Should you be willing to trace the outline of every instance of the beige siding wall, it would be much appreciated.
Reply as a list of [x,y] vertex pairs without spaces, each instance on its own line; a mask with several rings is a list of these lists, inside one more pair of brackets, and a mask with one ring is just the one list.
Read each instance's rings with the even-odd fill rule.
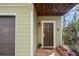
[[[55,30],[56,28],[55,32],[56,30],[55,34],[57,35],[55,35],[56,37],[56,41],[55,39],[56,43],[56,47],[60,45],[62,42],[61,34],[62,36],[61,31],[61,16],[38,16],[38,24],[40,22],[41,23],[43,21],[56,21],[56,25],[55,23],[56,27]],[[42,31],[41,32],[42,28],[41,30],[41,24],[37,26],[38,28],[38,33],[37,31],[38,37],[38,43],[42,43],[42,39],[41,35]],[[59,30],[58,32],[57,30],[58,28]]]
[[36,51],[37,45],[37,14],[35,9],[33,9],[33,54],[34,56]]
[[16,28],[15,42],[16,46],[15,47],[15,54],[19,56],[21,56],[24,55],[22,56],[27,55],[25,56],[29,55],[30,55],[31,52],[30,51],[31,47],[30,49],[30,20],[31,22],[30,17],[31,19],[30,12],[30,7],[28,6],[0,6],[0,13],[16,13],[16,21],[15,19],[16,23],[16,27],[15,30]]

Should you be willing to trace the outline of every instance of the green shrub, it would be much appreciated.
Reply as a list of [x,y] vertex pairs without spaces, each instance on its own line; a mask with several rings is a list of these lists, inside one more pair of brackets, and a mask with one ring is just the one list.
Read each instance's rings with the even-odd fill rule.
[[37,47],[38,48],[40,48],[42,46],[40,42]]

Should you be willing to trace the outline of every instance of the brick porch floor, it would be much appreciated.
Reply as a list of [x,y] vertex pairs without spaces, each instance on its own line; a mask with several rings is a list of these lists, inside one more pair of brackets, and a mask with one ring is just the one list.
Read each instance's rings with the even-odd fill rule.
[[40,48],[36,50],[36,52],[35,56],[53,56],[54,51],[55,52],[53,48],[45,49],[46,48],[42,49],[44,48]]
[[67,51],[65,48],[61,47],[59,48],[40,48],[36,50],[35,56],[68,56],[69,54],[74,55],[73,53]]

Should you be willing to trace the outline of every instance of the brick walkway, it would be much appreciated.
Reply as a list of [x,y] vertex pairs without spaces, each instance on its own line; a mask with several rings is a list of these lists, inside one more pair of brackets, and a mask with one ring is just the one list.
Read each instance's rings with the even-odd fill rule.
[[39,48],[41,49],[37,49],[35,56],[48,56],[52,55],[53,56],[54,51],[53,47],[52,49],[47,49]]

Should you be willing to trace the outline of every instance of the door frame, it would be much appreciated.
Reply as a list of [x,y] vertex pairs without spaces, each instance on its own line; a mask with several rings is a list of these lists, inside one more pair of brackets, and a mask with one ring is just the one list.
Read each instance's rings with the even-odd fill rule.
[[[55,42],[56,38],[55,40],[56,36],[55,38],[56,34],[55,36],[56,30],[55,32],[56,28],[55,21],[42,21],[42,27],[41,25],[42,29],[42,37],[41,35],[42,39],[42,48],[55,48],[56,46],[56,42],[55,44],[56,40]],[[53,35],[53,41],[54,39],[53,43],[53,47],[51,46],[44,46],[43,43],[44,43],[43,39],[44,33],[43,35],[44,30],[43,29],[43,24],[45,23],[53,23],[54,24],[53,29],[54,27],[53,33],[54,37]]]

